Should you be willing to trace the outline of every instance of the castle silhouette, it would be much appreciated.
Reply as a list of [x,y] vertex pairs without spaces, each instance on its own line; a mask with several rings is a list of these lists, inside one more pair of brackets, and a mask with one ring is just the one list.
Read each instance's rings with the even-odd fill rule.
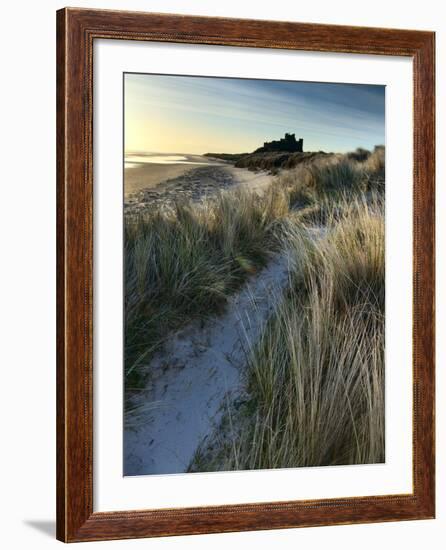
[[255,150],[254,153],[269,152],[303,152],[303,139],[296,140],[295,134],[285,133],[285,136],[279,140],[276,140],[268,142],[264,142],[264,146]]

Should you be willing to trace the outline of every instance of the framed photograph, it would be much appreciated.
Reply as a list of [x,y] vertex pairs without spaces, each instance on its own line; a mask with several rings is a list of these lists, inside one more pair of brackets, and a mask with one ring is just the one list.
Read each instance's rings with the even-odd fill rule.
[[415,31],[66,8],[57,12],[57,282],[57,538],[67,542],[434,518],[435,502],[434,421],[434,32]]

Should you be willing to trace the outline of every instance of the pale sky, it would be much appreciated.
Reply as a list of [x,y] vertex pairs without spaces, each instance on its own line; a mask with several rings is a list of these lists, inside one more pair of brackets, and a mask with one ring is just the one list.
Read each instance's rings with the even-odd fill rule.
[[287,132],[296,134],[296,138],[304,138],[304,151],[346,152],[361,147],[369,149],[385,142],[385,86],[351,84],[335,84],[303,82],[134,74],[124,74],[125,106],[125,152],[193,153],[220,152],[234,153],[251,152],[261,146],[263,142],[281,138]]

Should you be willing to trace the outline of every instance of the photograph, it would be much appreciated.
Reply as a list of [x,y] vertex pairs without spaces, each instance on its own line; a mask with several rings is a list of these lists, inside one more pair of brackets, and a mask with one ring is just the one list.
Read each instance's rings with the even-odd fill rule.
[[440,337],[446,321],[446,182],[446,148],[445,101],[437,108],[436,97],[446,97],[446,22],[438,1],[426,0],[421,7],[381,0],[366,6],[352,0],[297,2],[170,0],[82,0],[69,7],[59,1],[2,4],[3,85],[2,242],[2,358],[2,547],[6,550],[57,550],[62,544],[83,543],[81,550],[272,550],[437,550],[445,546],[446,518],[446,338]]
[[374,464],[385,462],[385,85],[375,85],[132,73],[124,73],[123,191],[124,379],[123,476]]

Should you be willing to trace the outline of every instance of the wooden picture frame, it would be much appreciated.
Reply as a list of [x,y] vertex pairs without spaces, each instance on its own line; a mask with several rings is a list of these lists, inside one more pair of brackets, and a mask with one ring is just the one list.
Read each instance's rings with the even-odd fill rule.
[[[68,542],[269,529],[433,518],[435,506],[434,439],[434,66],[435,36],[432,32],[203,17],[66,8],[57,12],[57,539]],[[298,501],[154,510],[123,510],[119,512],[93,512],[93,505],[93,227],[93,102],[93,41],[100,39],[168,42],[329,52],[341,52],[390,56],[407,56],[413,60],[414,133],[413,304],[413,493],[407,494]]]

